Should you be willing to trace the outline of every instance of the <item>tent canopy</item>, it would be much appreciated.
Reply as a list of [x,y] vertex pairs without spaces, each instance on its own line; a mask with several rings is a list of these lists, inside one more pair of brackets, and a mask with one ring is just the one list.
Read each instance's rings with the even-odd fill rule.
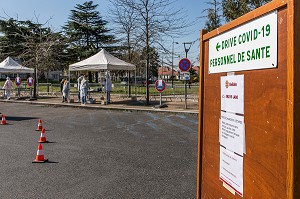
[[0,63],[0,73],[34,73],[34,69],[28,68],[23,66],[19,64],[14,60],[10,57],[7,57],[5,60]]
[[106,51],[107,50],[102,49],[101,51],[94,55],[86,59],[76,63],[70,65],[69,67],[69,71],[83,71],[85,70],[90,71],[109,70],[135,70],[136,66],[132,64],[128,63],[113,56]]

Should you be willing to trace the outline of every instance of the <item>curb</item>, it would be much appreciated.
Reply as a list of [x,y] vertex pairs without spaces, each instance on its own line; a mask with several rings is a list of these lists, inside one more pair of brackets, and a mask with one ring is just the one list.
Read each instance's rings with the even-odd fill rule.
[[169,113],[184,114],[191,114],[198,115],[198,110],[167,110],[151,107],[147,108],[143,108],[139,107],[140,108],[128,107],[120,107],[111,105],[107,106],[101,105],[103,106],[91,106],[87,105],[83,106],[75,104],[71,104],[67,103],[66,104],[56,103],[47,102],[29,101],[25,101],[7,100],[0,100],[0,102],[9,103],[24,103],[28,104],[49,106],[58,107],[69,107],[74,108],[89,109],[93,110],[102,109],[106,110],[125,111],[134,111],[139,112],[139,111],[143,112],[147,111],[148,112]]

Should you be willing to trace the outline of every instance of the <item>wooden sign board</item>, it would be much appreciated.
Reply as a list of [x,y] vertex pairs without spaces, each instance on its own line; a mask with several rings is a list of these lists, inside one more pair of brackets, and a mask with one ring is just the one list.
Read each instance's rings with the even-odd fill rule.
[[[198,150],[197,198],[250,198],[300,198],[300,35],[300,2],[296,0],[273,0],[273,1],[211,32],[201,31],[200,58],[199,125]],[[240,64],[234,62],[238,62],[239,53],[245,52],[245,56],[250,48],[259,48],[260,43],[236,48],[241,51],[234,51],[234,36],[238,37],[247,29],[240,28],[252,23],[262,25],[259,29],[253,26],[253,30],[259,30],[263,27],[269,31],[273,30],[274,24],[267,27],[267,24],[274,23],[274,14],[275,12],[276,37],[264,38],[272,40],[270,45],[267,40],[265,45],[269,47],[268,62],[256,62]],[[231,156],[226,153],[236,155],[237,153],[228,150],[220,145],[220,134],[222,126],[221,116],[229,118],[230,114],[237,115],[243,123],[239,128],[245,138],[236,141],[245,148],[244,154],[238,154],[238,163],[230,168],[224,170],[236,177],[238,181],[231,181],[219,173],[229,163],[225,159]],[[239,106],[243,106],[243,115],[221,110],[222,98],[231,97],[231,95],[221,97],[221,79],[231,75],[242,75],[242,92],[244,99]],[[219,65],[218,59],[221,55],[223,41],[223,55],[228,55],[227,64],[223,69],[216,69]],[[255,21],[271,15],[270,21],[266,24]],[[271,47],[276,39],[276,51]],[[237,85],[227,81],[226,86]],[[223,121],[225,125],[233,125]],[[232,68],[235,63],[238,67]],[[232,30],[232,34],[226,34]],[[239,151],[243,150],[240,146]]]

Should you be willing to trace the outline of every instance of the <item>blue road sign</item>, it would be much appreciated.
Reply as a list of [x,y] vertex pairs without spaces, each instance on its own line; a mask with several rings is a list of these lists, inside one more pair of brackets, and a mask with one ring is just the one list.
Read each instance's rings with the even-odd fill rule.
[[184,72],[188,71],[190,69],[191,65],[191,63],[189,59],[185,58],[184,58],[180,60],[179,63],[179,69]]
[[166,86],[166,84],[164,80],[157,80],[155,83],[155,87],[158,92],[163,92],[165,90]]

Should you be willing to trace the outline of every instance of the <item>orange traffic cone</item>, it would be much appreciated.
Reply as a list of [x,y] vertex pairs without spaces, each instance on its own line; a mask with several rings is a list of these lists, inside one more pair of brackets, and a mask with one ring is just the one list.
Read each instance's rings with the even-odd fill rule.
[[37,131],[41,131],[43,129],[42,124],[42,120],[40,118],[38,121],[38,126],[36,130]]
[[6,125],[7,124],[5,115],[2,114],[1,126],[2,125]]
[[44,153],[42,148],[42,144],[39,144],[38,147],[37,154],[35,160],[31,163],[43,163],[47,161],[49,160],[44,158]]
[[44,143],[48,142],[46,139],[46,135],[45,130],[46,129],[42,128],[41,134],[38,142],[40,143]]

